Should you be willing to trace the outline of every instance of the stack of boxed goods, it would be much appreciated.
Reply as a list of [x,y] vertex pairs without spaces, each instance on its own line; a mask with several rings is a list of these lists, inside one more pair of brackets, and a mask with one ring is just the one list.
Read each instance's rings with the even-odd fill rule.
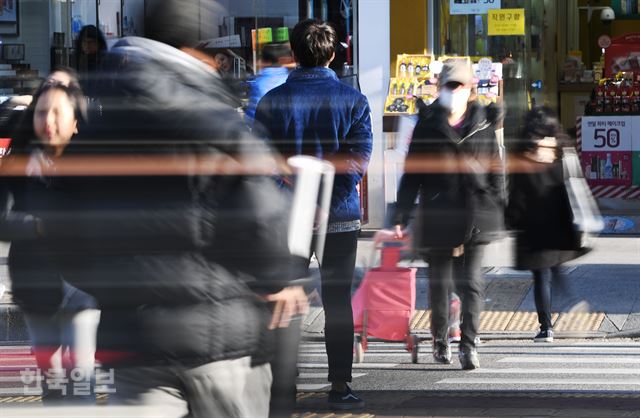
[[478,99],[485,104],[498,101],[500,97],[500,82],[502,78],[502,64],[492,62],[491,58],[452,57],[443,56],[436,59],[432,56],[402,54],[398,56],[396,68],[396,77],[390,79],[388,94],[385,106],[385,112],[393,114],[412,114],[417,112],[416,105],[417,101],[421,100],[428,105],[437,99],[437,80],[444,62],[448,59],[459,59],[468,61],[472,65],[474,73],[474,81],[473,90]]

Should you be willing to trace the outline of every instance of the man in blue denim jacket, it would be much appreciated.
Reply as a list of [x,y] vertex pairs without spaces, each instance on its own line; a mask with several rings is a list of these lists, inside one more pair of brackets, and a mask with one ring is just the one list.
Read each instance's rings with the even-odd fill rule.
[[352,392],[347,383],[351,381],[353,336],[353,323],[350,288],[355,266],[357,239],[361,225],[360,204],[357,187],[364,174],[371,154],[372,140],[370,109],[366,97],[354,89],[340,82],[336,73],[327,67],[335,57],[336,31],[325,22],[311,19],[298,23],[291,33],[291,44],[298,67],[289,76],[286,83],[272,90],[259,102],[255,120],[264,127],[267,136],[278,150],[286,156],[304,154],[332,161],[336,166],[337,174],[334,181],[323,261],[320,270],[322,282],[322,296],[325,313],[325,338],[329,367],[328,379],[332,384],[329,399],[330,406],[341,409],[351,409],[364,406],[364,402]]

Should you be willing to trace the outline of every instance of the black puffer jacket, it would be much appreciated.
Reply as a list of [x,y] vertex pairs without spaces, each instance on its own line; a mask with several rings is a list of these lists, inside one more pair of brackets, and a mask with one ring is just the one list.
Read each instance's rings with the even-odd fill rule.
[[[416,197],[420,192],[421,210],[425,211],[425,216],[433,216],[433,213],[426,214],[429,209],[429,202],[454,190],[462,190],[467,202],[466,211],[444,210],[439,212],[443,224],[465,222],[468,227],[467,242],[486,243],[502,236],[504,229],[503,213],[506,199],[504,161],[500,154],[495,132],[496,126],[502,116],[499,108],[494,105],[484,107],[475,102],[470,104],[462,126],[457,131],[448,124],[448,111],[437,102],[421,110],[418,123],[415,128],[406,161],[406,169],[399,186],[397,207],[393,220],[396,224],[407,225],[412,213]],[[419,235],[423,232],[419,230],[414,231],[416,241],[423,241]],[[465,219],[456,219],[464,213]],[[428,241],[433,241],[433,237],[429,237]],[[443,242],[447,241],[443,234]]]
[[[87,175],[52,176],[50,192],[29,195],[23,209],[41,220],[44,237],[36,238],[64,279],[98,298],[102,312],[98,341],[99,357],[107,365],[173,364],[194,365],[251,355],[265,348],[262,338],[270,315],[255,291],[269,292],[282,288],[291,277],[287,241],[288,202],[267,174],[275,170],[273,156],[261,141],[252,140],[235,111],[225,104],[225,94],[214,72],[186,54],[162,44],[139,38],[125,38],[104,58],[107,71],[97,94],[103,106],[103,118],[94,122],[92,134],[71,143],[57,164],[60,172],[72,158],[96,158],[97,163],[89,165]],[[254,176],[234,169],[256,170]],[[107,175],[93,175],[104,169]],[[232,172],[218,173],[224,167]],[[146,164],[158,156],[158,162]]]

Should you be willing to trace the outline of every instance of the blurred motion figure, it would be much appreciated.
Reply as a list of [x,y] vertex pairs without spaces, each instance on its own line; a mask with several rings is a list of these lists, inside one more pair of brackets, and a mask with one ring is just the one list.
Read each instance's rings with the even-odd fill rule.
[[534,338],[534,342],[552,342],[554,337],[551,317],[552,279],[562,290],[567,291],[567,285],[560,269],[561,265],[584,254],[586,250],[581,243],[581,234],[573,227],[573,217],[565,185],[562,160],[562,148],[569,145],[569,138],[563,131],[559,121],[552,110],[546,107],[537,107],[527,113],[524,128],[519,137],[513,142],[510,166],[509,202],[506,212],[507,224],[516,232],[516,268],[533,271],[534,285],[534,296],[540,330]]

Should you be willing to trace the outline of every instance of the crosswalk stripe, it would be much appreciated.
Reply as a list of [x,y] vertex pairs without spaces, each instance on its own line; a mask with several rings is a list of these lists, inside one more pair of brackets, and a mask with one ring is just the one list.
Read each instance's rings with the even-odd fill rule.
[[548,375],[560,374],[564,375],[569,374],[576,374],[619,375],[640,375],[640,369],[616,368],[612,369],[608,368],[574,368],[570,369],[566,368],[537,368],[533,369],[519,368],[495,369],[481,368],[468,372],[474,374],[518,374],[522,375],[529,374],[550,374]]
[[[23,377],[21,376],[0,376],[0,383],[5,383],[22,382]],[[44,380],[44,378],[41,374],[40,376],[34,376],[29,378],[31,378],[39,380]]]
[[29,388],[27,393],[25,393],[25,389],[22,387],[17,388],[0,388],[0,395],[3,396],[35,396],[43,394],[41,388]]
[[24,365],[26,364],[14,365],[0,365],[0,372],[5,371],[13,371],[24,370],[29,369],[34,370],[38,367],[37,366],[34,362],[34,364],[30,364]]
[[[302,373],[301,372],[297,379],[325,379],[327,378],[327,374],[326,372],[324,373]],[[352,373],[352,378],[357,378],[368,375],[366,373]]]
[[613,353],[620,353],[620,352],[632,354],[636,354],[640,355],[640,346],[630,347],[610,347],[604,348],[601,346],[596,347],[584,346],[557,347],[556,347],[555,346],[550,348],[555,351],[563,351],[578,352],[583,351],[588,352],[593,351],[597,351],[597,354],[606,355]]
[[555,355],[543,355],[539,356],[532,356],[510,357],[503,358],[496,361],[499,363],[552,363],[556,364],[569,363],[600,364],[606,363],[613,364],[640,364],[640,357],[598,357]]
[[[410,357],[410,353],[406,351],[389,353],[383,352],[372,352],[367,350],[365,352],[365,356],[377,356],[398,357],[398,356],[405,357]],[[325,357],[328,355],[325,353],[300,353],[299,356],[302,357]]]
[[329,387],[330,385],[329,383],[325,383],[323,384],[296,384],[296,389],[299,391],[316,391],[324,389]]
[[598,379],[533,379],[526,377],[520,378],[449,378],[438,381],[439,384],[480,384],[484,385],[491,384],[516,385],[561,385],[565,386],[570,385],[581,386],[592,385],[605,386],[627,386],[640,386],[640,379],[624,379],[620,380]]
[[[355,363],[351,366],[355,369],[390,369],[398,366],[398,363]],[[302,369],[328,369],[328,363],[298,363],[298,367]]]

